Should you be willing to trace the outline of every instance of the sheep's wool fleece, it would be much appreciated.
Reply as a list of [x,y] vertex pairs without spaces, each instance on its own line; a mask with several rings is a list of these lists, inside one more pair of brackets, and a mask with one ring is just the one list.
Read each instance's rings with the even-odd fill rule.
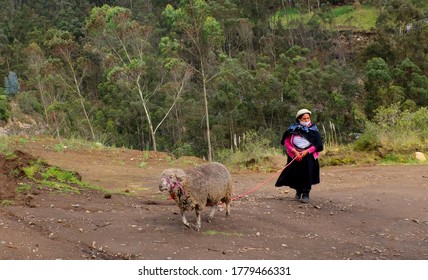
[[232,192],[232,186],[231,177],[229,172],[225,166],[219,163],[206,163],[208,164],[203,164],[190,169],[185,170],[186,175],[183,184],[186,189],[189,195],[194,196],[204,196],[205,200],[208,197],[212,202],[216,202],[220,201],[223,197],[230,197]]

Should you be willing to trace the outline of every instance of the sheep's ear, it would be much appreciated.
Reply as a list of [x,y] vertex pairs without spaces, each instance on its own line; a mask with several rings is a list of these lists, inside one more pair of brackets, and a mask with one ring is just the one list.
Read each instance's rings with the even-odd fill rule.
[[175,173],[177,181],[182,182],[185,180],[186,175],[184,171],[182,170],[177,170],[176,175]]
[[177,174],[176,176],[176,180],[180,182],[182,182],[184,179],[183,175],[182,177],[181,174]]

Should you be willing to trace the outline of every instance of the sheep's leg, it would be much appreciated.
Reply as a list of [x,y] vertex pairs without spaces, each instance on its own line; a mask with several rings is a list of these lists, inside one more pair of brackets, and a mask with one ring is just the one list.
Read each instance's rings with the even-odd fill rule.
[[230,208],[231,200],[230,200],[225,203],[226,205],[226,216],[227,218],[230,217]]
[[195,230],[198,231],[201,229],[201,209],[197,208],[195,208],[196,216],[196,221]]
[[211,207],[211,211],[208,219],[208,223],[211,223],[215,214],[215,213],[217,209],[217,205],[212,205]]
[[186,227],[190,228],[190,225],[186,218],[185,214],[185,210],[181,209],[181,216],[182,222]]

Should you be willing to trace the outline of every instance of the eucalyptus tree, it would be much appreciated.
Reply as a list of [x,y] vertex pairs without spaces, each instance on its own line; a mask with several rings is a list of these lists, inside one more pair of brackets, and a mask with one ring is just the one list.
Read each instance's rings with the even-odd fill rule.
[[0,75],[4,77],[9,70],[9,58],[8,60],[9,52],[9,42],[7,36],[7,35],[4,30],[1,30],[0,33]]
[[176,59],[185,63],[192,68],[199,78],[200,88],[203,98],[206,126],[206,135],[208,150],[207,156],[209,161],[212,161],[212,154],[211,133],[209,107],[208,96],[210,89],[210,83],[220,72],[219,68],[224,38],[223,30],[219,22],[214,18],[210,12],[210,7],[205,0],[191,0],[187,1],[181,1],[179,7],[175,8],[171,5],[167,5],[163,13],[165,19],[169,29],[169,33],[163,40],[164,42],[169,41],[177,46],[177,51],[171,52],[171,59]]
[[[244,134],[249,129],[255,129],[248,123],[255,124],[255,119],[254,112],[247,112],[253,110],[253,107],[248,106],[247,102],[253,103],[252,98],[249,98],[252,84],[253,85],[254,77],[250,70],[243,66],[238,59],[228,58],[221,66],[221,73],[214,81],[214,85],[218,94],[214,95],[211,101],[211,108],[217,112],[213,119],[213,145],[222,149],[228,146],[232,149],[237,148],[237,140],[239,136]],[[252,116],[251,119],[247,118],[248,114]]]
[[24,74],[27,78],[26,83],[26,92],[37,97],[43,108],[43,117],[49,129],[53,131],[58,138],[60,137],[64,122],[66,118],[63,108],[67,107],[67,105],[63,106],[66,102],[66,98],[67,86],[62,82],[61,75],[62,66],[59,60],[54,58],[48,58],[40,46],[36,43],[31,43],[25,50],[24,54],[28,66]]
[[5,121],[7,121],[9,117],[10,113],[10,105],[6,96],[4,95],[3,94],[2,89],[0,89],[0,120]]
[[[89,36],[90,43],[87,44],[87,48],[99,55],[103,63],[108,81],[114,84],[121,90],[130,95],[138,96],[145,116],[146,117],[154,151],[157,151],[156,132],[174,107],[190,76],[188,70],[178,71],[176,67],[170,67],[170,71],[176,70],[175,89],[172,100],[168,105],[157,103],[158,107],[151,103],[151,99],[158,95],[168,92],[165,87],[167,83],[166,78],[167,74],[166,69],[162,67],[162,62],[158,60],[153,47],[150,42],[152,31],[152,26],[144,26],[132,19],[132,15],[131,10],[119,7],[112,7],[105,5],[101,7],[93,9],[89,18],[86,26]],[[159,110],[163,112],[163,116],[159,118]]]
[[408,58],[406,58],[398,65],[393,69],[394,84],[398,86],[402,89],[403,94],[406,99],[411,100],[418,106],[428,106],[428,77],[424,75],[420,68]]
[[88,93],[85,93],[83,83],[89,72],[92,66],[90,60],[86,57],[79,54],[79,46],[74,40],[73,35],[69,32],[56,29],[50,29],[47,33],[47,39],[46,44],[50,49],[52,51],[53,55],[60,59],[63,64],[63,69],[58,76],[66,88],[67,92],[76,99],[84,116],[84,119],[90,131],[90,135],[92,140],[96,139],[94,130],[91,119],[90,112],[86,107]]
[[367,62],[365,70],[365,89],[367,96],[366,95],[365,111],[366,115],[370,118],[374,117],[374,112],[379,106],[386,105],[391,103],[388,97],[388,90],[390,86],[393,79],[392,74],[390,68],[385,61],[381,58],[373,58]]

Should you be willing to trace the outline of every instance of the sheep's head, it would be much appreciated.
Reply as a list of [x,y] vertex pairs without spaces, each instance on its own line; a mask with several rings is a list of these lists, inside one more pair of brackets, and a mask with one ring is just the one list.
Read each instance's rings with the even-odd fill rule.
[[185,178],[185,174],[184,170],[180,169],[167,169],[162,172],[160,185],[159,186],[159,190],[162,191],[168,190],[171,191],[177,186],[181,186],[181,184]]

